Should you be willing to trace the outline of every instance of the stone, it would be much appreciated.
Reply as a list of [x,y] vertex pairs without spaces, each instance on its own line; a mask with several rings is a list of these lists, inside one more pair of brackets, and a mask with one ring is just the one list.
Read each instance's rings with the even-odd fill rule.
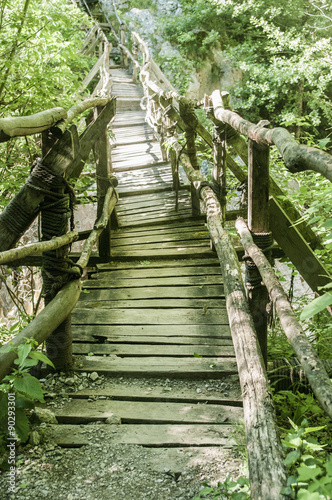
[[112,425],[118,425],[122,423],[121,419],[122,418],[115,414],[113,414],[105,420],[105,424]]
[[69,377],[65,379],[65,384],[71,386],[72,386],[76,383],[75,382],[74,378],[70,377]]
[[99,377],[98,373],[97,372],[93,372],[90,374],[90,378],[92,381],[96,381]]
[[56,418],[53,412],[48,409],[44,408],[36,407],[34,410],[33,417],[34,415],[34,420],[38,422],[39,423],[43,423],[56,424],[58,423]]
[[40,444],[41,438],[40,433],[39,435],[38,431],[35,430],[30,433],[29,442],[29,444],[33,446],[36,446]]

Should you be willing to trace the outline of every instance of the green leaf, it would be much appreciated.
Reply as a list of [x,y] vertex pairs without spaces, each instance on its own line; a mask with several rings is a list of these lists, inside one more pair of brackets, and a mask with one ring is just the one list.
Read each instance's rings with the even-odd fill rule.
[[43,392],[39,380],[28,373],[24,373],[22,377],[16,378],[13,383],[16,390],[24,394],[32,399],[36,399],[40,401],[40,402],[44,402],[43,396]]
[[31,351],[29,356],[33,359],[39,360],[49,365],[55,369],[55,367],[51,360],[49,360],[49,359],[46,355],[39,351]]
[[304,464],[301,465],[301,466],[297,468],[298,475],[298,479],[300,482],[302,481],[306,482],[314,479],[322,473],[322,469],[319,467],[309,467]]
[[332,456],[331,454],[328,460],[325,465],[326,470],[328,475],[332,477]]
[[22,344],[18,346],[17,350],[19,365],[23,365],[23,364],[25,360],[29,354],[31,350],[31,346],[28,344]]
[[27,440],[29,436],[29,432],[30,428],[28,419],[23,409],[17,409],[15,413],[15,427],[16,433],[21,442],[25,443]]
[[28,409],[32,409],[35,406],[32,400],[26,397],[19,393],[16,393],[16,399],[15,404],[16,408]]
[[194,352],[193,356],[196,358],[202,358],[202,355],[197,354],[199,353]]
[[317,493],[312,493],[302,488],[297,492],[297,500],[322,500],[322,498],[320,494],[316,492]]
[[303,309],[300,316],[300,320],[302,321],[309,318],[323,310],[328,306],[332,304],[332,292],[328,292],[321,296],[316,298]]
[[294,450],[288,454],[287,455],[283,462],[288,467],[292,465],[300,458],[301,454],[302,453],[298,450]]

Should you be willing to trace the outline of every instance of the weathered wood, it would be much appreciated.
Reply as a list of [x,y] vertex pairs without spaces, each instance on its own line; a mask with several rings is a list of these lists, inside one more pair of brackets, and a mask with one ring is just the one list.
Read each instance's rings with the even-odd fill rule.
[[[76,327],[76,338],[78,339],[80,333],[102,338],[107,338],[108,341],[113,341],[115,337],[150,337],[150,339],[159,337],[171,339],[173,336],[175,340],[180,334],[182,338],[189,337],[196,337],[194,341],[191,338],[191,342],[197,343],[197,338],[214,338],[213,342],[219,339],[227,340],[227,343],[231,338],[228,324],[223,325],[209,324],[211,325],[197,324],[166,325],[160,324],[151,325],[147,324],[135,325],[127,325],[123,324],[113,325],[102,324],[96,325],[82,324]],[[155,343],[149,341],[146,343]]]
[[109,218],[117,202],[118,198],[116,191],[113,187],[109,187],[104,200],[103,210],[99,220],[95,223],[95,228],[90,234],[84,244],[80,257],[77,262],[80,267],[84,269],[87,265],[94,245],[97,242],[100,235],[106,226],[109,220]]
[[223,297],[223,284],[213,285],[205,285],[197,284],[197,286],[166,286],[159,283],[157,286],[149,287],[139,287],[121,288],[105,287],[104,289],[96,288],[86,288],[84,283],[83,286],[89,293],[85,293],[84,296],[89,298],[89,300],[99,301],[102,300],[115,300],[140,299],[144,293],[144,299],[185,298],[198,298],[206,297],[210,298]]
[[5,348],[10,346],[15,347],[25,343],[25,338],[32,338],[37,341],[39,345],[59,326],[70,313],[74,307],[79,297],[81,288],[79,279],[68,283],[58,292],[56,296],[16,337],[6,344],[0,350],[0,381],[9,372],[12,364],[17,355],[14,351],[4,352]]
[[139,298],[131,300],[119,300],[89,301],[89,294],[84,294],[85,296],[79,302],[81,307],[92,309],[98,308],[105,309],[118,309],[116,308],[125,309],[137,308],[150,309],[166,309],[170,310],[175,308],[189,308],[205,310],[226,307],[223,301],[223,297],[216,299],[204,299],[198,298],[194,300],[190,299],[157,299],[155,298],[151,299]]
[[[198,424],[194,425],[178,425],[174,426],[165,424],[142,424],[138,426],[133,424],[127,424],[107,426],[93,425],[94,431],[101,431],[105,440],[110,441],[114,444],[129,444],[145,446],[168,447],[179,447],[192,446],[196,447],[209,446],[214,446],[231,447],[236,446],[236,441],[228,436],[231,434],[231,428],[226,426],[214,425],[210,423],[207,425]],[[62,447],[77,447],[87,445],[91,443],[85,429],[78,425],[69,425],[64,426],[62,425],[52,425],[48,427],[48,431],[51,441]]]
[[86,400],[73,399],[70,403],[65,404],[62,409],[53,409],[58,422],[69,423],[92,422],[98,420],[105,420],[113,415],[119,416],[124,424],[137,423],[142,423],[175,424],[179,423],[188,424],[227,424],[238,421],[242,414],[242,408],[211,404],[205,405],[198,405],[193,403],[188,405],[181,403],[158,403],[127,401],[109,401],[101,400],[86,402]]
[[51,128],[59,129],[63,133],[68,125],[68,124],[72,122],[74,118],[88,109],[98,106],[104,106],[113,98],[109,97],[100,98],[102,97],[98,97],[96,98],[92,98],[86,99],[70,108],[67,113],[67,116],[56,122],[56,124]]
[[[101,217],[104,206],[105,199],[110,183],[110,167],[108,155],[109,146],[108,139],[107,127],[101,131],[95,145],[95,153],[97,157],[96,173],[97,193],[97,218]],[[108,259],[111,254],[111,238],[110,234],[111,228],[109,217],[104,222],[102,231],[98,241],[98,245],[99,255],[103,258]],[[95,111],[96,114],[100,114],[102,108],[97,108]]]
[[[109,337],[98,333],[99,331],[100,325],[94,326],[92,333],[87,333],[89,330],[89,325],[86,327],[83,332],[81,326],[77,332],[77,327],[73,326],[74,338],[75,342],[93,342],[102,339],[107,340],[108,343],[113,344],[113,343],[143,345],[149,344],[157,346],[160,345],[192,345],[193,339],[189,337],[183,337],[178,335],[171,337],[134,335],[120,336],[114,336],[113,334]],[[223,346],[228,345],[232,345],[231,337],[223,339],[217,339],[214,337],[209,337],[195,337],[195,344],[200,345],[218,345]],[[221,333],[225,326],[221,327],[219,325]]]
[[297,226],[292,223],[276,199],[271,198],[269,204],[270,220],[273,236],[288,257],[314,292],[319,292],[318,288],[327,284],[331,279],[327,270],[299,232]]
[[84,389],[80,391],[69,393],[69,397],[82,399],[92,397],[98,398],[101,396],[111,398],[115,400],[142,401],[167,401],[171,402],[206,403],[223,404],[242,407],[242,402],[239,386],[229,394],[228,389],[226,394],[220,393],[216,391],[211,394],[211,391],[202,389],[199,394],[196,389],[187,387],[183,389],[180,388],[166,387],[154,385],[153,387],[145,388],[141,387],[125,386],[119,384],[113,387],[102,389]]
[[[297,222],[301,217],[301,215],[270,175],[270,182],[269,186],[270,194],[276,199],[293,223]],[[227,144],[233,147],[235,151],[246,165],[248,165],[248,145],[241,135],[235,129],[229,128],[227,135]],[[304,221],[297,224],[297,228],[308,243],[314,248],[319,244],[319,240],[317,236],[309,226],[308,227]],[[222,92],[220,96],[217,92],[212,94],[212,100],[215,107],[218,107],[219,112],[222,107],[224,107],[224,100],[229,96],[228,92]],[[237,170],[231,169],[235,176],[241,183],[247,180],[247,176],[238,165]],[[270,224],[274,223],[270,220]],[[229,162],[228,157],[226,162]]]
[[210,250],[205,248],[197,247],[180,248],[175,247],[174,249],[165,249],[139,250],[127,250],[117,251],[117,249],[112,250],[112,259],[120,259],[120,260],[133,258],[132,259],[144,260],[154,258],[159,259],[163,257],[166,259],[173,259],[175,256],[179,258],[193,258],[199,256],[201,257],[205,255],[207,257],[211,257],[215,254]]
[[189,179],[193,182],[199,183],[201,196],[205,204],[207,215],[207,222],[211,238],[217,252],[221,264],[225,287],[226,303],[236,356],[239,368],[240,381],[243,393],[244,417],[246,431],[250,481],[252,498],[263,499],[267,498],[278,500],[284,497],[280,492],[285,485],[287,478],[285,468],[283,464],[283,454],[272,401],[262,355],[256,339],[256,334],[246,298],[241,276],[241,271],[234,247],[222,226],[220,206],[211,188],[204,185],[203,181],[191,167],[188,160],[182,153],[182,163]]
[[192,377],[193,375],[198,378],[219,378],[222,376],[237,374],[237,369],[236,362],[231,358],[195,358],[191,359],[171,358],[164,357],[161,364],[160,357],[130,358],[118,358],[115,356],[105,357],[93,356],[80,358],[80,366],[77,371],[91,372],[94,371],[105,374],[138,374],[146,376],[158,376],[165,375],[168,377]]
[[10,262],[26,257],[30,255],[42,253],[42,252],[56,249],[69,244],[77,240],[78,240],[78,232],[72,231],[64,235],[56,238],[52,238],[52,240],[39,242],[28,244],[24,246],[9,250],[0,253],[0,264],[4,264]]
[[[268,208],[269,198],[269,148],[264,145],[260,145],[249,139],[248,146],[248,224],[251,232],[259,234],[269,233],[269,212]],[[251,262],[246,261],[246,265],[247,293],[250,311],[253,319],[265,366],[267,366],[267,306],[269,299],[266,287],[261,282],[259,273]]]
[[87,159],[92,147],[99,136],[102,130],[104,130],[108,124],[115,115],[116,111],[116,101],[113,97],[106,105],[95,120],[95,121],[90,124],[80,136],[80,149],[72,160],[65,164],[66,176],[69,178],[77,178],[80,174],[86,160]]
[[113,354],[123,357],[132,357],[161,356],[161,363],[163,357],[176,357],[185,358],[183,357],[193,358],[195,353],[199,356],[212,358],[213,357],[229,357],[234,356],[234,348],[231,346],[221,346],[193,344],[191,345],[166,345],[144,344],[137,345],[119,344],[85,344],[80,343],[73,346],[73,354],[83,354],[87,355],[92,352],[95,355]]
[[[119,270],[105,271],[91,275],[90,279],[118,279],[124,278],[128,279],[143,278],[149,278],[156,277],[161,278],[165,277],[194,276],[221,275],[221,269],[217,266],[211,266],[207,267],[201,266],[197,268],[195,267],[170,267],[163,269],[158,268],[154,270],[150,268],[144,268],[129,270]],[[162,280],[159,284],[162,285]]]
[[9,140],[13,137],[30,135],[39,133],[52,127],[58,121],[67,117],[67,111],[60,107],[49,109],[29,116],[11,117],[0,118],[0,142],[4,142]]
[[[210,266],[217,267],[220,265],[218,260],[216,256],[208,258],[196,258],[181,260],[171,260],[163,261],[165,260],[142,261],[131,261],[117,262],[117,261],[106,263],[98,264],[96,267],[98,271],[106,271],[114,269],[114,270],[137,269],[161,268],[174,267],[190,267],[203,266],[205,267]],[[121,233],[125,231],[122,229]]]
[[279,127],[270,129],[257,125],[245,120],[236,113],[232,111],[224,109],[221,99],[219,90],[215,90],[211,96],[213,101],[214,113],[217,119],[232,126],[235,130],[261,144],[269,145],[276,145],[283,157],[286,167],[293,173],[308,170],[313,170],[321,174],[332,182],[332,157],[324,151],[314,148],[299,144],[285,128]]
[[[201,310],[191,309],[177,309],[172,311],[172,315],[168,310],[142,309],[119,309],[113,310],[101,309],[93,310],[80,307],[76,307],[72,317],[73,324],[121,324],[125,325],[128,324],[135,325],[144,324],[167,325],[174,324],[178,325],[187,324],[200,324],[211,325],[215,324],[222,325],[228,323],[226,311],[222,309]],[[181,331],[181,326],[178,330]]]
[[258,268],[274,303],[278,313],[282,327],[294,350],[301,364],[315,395],[323,408],[332,420],[332,385],[328,375],[313,346],[309,341],[298,320],[286,295],[265,255],[254,243],[247,227],[243,219],[238,219],[236,226],[238,232],[245,249],[254,261]]
[[222,284],[222,278],[218,275],[208,275],[206,276],[194,276],[164,277],[161,284],[160,278],[152,278],[130,279],[130,278],[114,279],[116,278],[88,280],[83,282],[83,286],[85,289],[98,288],[126,288],[149,287],[160,287],[161,285],[168,286],[191,286],[196,285],[201,286],[215,284]]

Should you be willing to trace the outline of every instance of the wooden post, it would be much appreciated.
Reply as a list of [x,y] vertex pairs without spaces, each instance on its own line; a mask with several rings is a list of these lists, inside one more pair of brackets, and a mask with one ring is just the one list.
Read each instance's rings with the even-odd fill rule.
[[226,157],[225,159],[226,151],[226,127],[224,126],[219,127],[214,124],[213,131],[213,141],[214,145],[213,149],[214,157],[214,162],[212,172],[212,178],[213,188],[221,205],[222,219],[223,225],[226,219],[226,205],[227,201],[226,180]]
[[[257,245],[263,249],[271,245],[272,241],[269,231],[269,214],[268,210],[269,194],[269,148],[264,145],[260,145],[250,139],[248,145],[248,226]],[[250,310],[253,317],[255,328],[265,364],[267,366],[267,305],[269,301],[268,291],[262,281],[259,271],[251,259],[246,259],[246,278],[247,292]]]
[[[190,160],[192,167],[197,171],[199,171],[199,165],[197,160],[195,140],[195,128],[194,124],[197,123],[197,119],[189,102],[184,99],[180,101],[180,115],[184,121],[184,125],[186,141],[186,151]],[[197,190],[191,182],[191,193],[192,215],[195,216],[199,216],[201,212],[200,209],[200,201],[199,196]]]
[[[122,20],[120,27],[120,40],[122,45],[125,46],[126,44],[126,23],[123,21]],[[128,66],[128,58],[127,53],[123,50],[122,49],[123,66],[126,67]]]
[[[96,174],[97,192],[97,217],[98,219],[101,215],[105,198],[109,185],[109,177],[111,173],[108,151],[109,152],[108,142],[107,127],[100,133],[99,139],[96,142],[95,150],[97,158]],[[110,242],[111,227],[110,220],[102,233],[99,240],[99,256],[106,260],[110,258],[111,252],[111,240]],[[99,115],[103,108],[99,108],[99,107],[94,111]]]
[[134,41],[132,49],[132,53],[134,58],[133,69],[133,82],[136,83],[137,83],[137,64],[135,64],[138,60],[138,45]]

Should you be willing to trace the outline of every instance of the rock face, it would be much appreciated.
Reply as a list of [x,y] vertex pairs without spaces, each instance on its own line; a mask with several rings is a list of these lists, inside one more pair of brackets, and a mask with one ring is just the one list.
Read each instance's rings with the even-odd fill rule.
[[[128,26],[129,30],[137,31],[148,43],[152,57],[158,55],[165,59],[170,59],[175,58],[181,60],[182,56],[176,46],[163,39],[160,27],[160,18],[167,18],[182,15],[181,3],[177,0],[159,0],[151,1],[152,8],[139,9],[135,7],[131,8],[131,2],[126,0],[116,0],[117,8],[126,13],[122,15]],[[200,68],[192,73],[191,80],[187,92],[187,97],[196,100],[201,100],[205,94],[210,94],[217,88],[231,91],[237,81],[241,80],[242,75],[240,70],[234,68],[221,50],[214,48],[211,52],[208,58]],[[102,0],[105,7],[109,13],[113,12],[112,0]],[[167,72],[167,76],[172,80],[172,75]]]

